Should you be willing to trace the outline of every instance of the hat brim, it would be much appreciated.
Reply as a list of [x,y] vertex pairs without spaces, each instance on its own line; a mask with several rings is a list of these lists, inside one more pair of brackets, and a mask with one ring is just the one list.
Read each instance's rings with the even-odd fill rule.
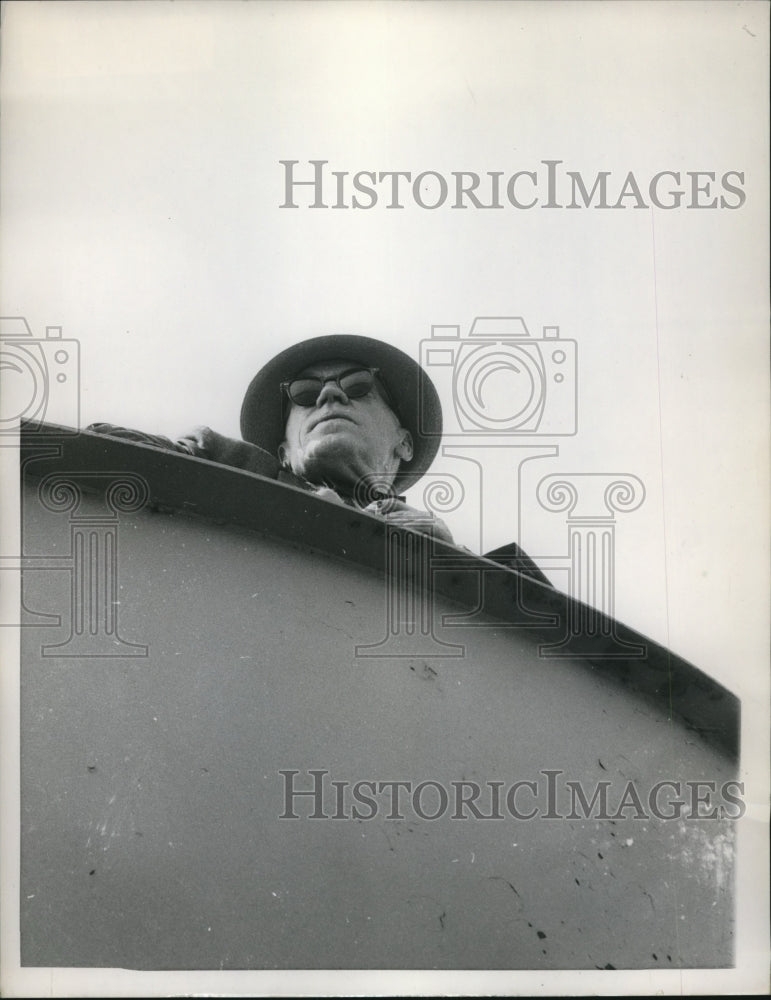
[[414,450],[411,462],[403,464],[393,483],[398,492],[409,488],[427,471],[437,453],[442,431],[441,405],[434,385],[419,364],[402,351],[379,340],[355,335],[327,335],[306,340],[283,351],[266,364],[253,378],[246,392],[241,411],[241,432],[244,439],[276,455],[285,435],[285,417],[280,384],[292,378],[305,368],[315,363],[341,359],[377,368],[396,407],[402,424],[412,435]]

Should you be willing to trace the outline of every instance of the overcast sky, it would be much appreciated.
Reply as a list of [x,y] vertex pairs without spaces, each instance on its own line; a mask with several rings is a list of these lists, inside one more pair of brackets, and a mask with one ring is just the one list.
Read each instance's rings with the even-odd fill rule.
[[[105,420],[173,436],[199,423],[236,436],[241,399],[252,374],[279,349],[308,336],[339,331],[381,337],[418,358],[434,324],[458,324],[464,341],[475,316],[523,316],[535,341],[547,325],[576,344],[577,434],[563,437],[499,438],[502,447],[482,453],[463,442],[435,463],[429,485],[448,475],[465,487],[464,499],[444,516],[459,542],[481,551],[517,538],[536,559],[566,556],[566,514],[545,512],[535,498],[542,477],[559,473],[629,474],[641,480],[646,496],[637,510],[617,516],[616,614],[747,696],[757,691],[752,675],[765,660],[767,587],[767,226],[766,7],[762,4],[442,4],[100,3],[6,4],[2,40],[2,312],[26,317],[37,339],[53,324],[80,346],[79,411],[71,395],[53,393],[47,417],[64,422]],[[617,210],[422,209],[410,200],[404,209],[325,210],[281,208],[285,159],[298,160],[307,179],[310,159],[328,160],[328,171],[495,172],[534,171],[542,185],[548,159],[591,180],[605,170],[615,192],[631,170],[644,190],[657,171],[694,172],[724,173],[742,172],[743,205],[734,208],[678,209],[625,208]],[[454,404],[448,369],[434,370],[448,413]],[[523,465],[524,447],[547,441],[552,451]],[[551,561],[553,580],[567,587],[566,572]],[[550,414],[562,405],[551,382]]]

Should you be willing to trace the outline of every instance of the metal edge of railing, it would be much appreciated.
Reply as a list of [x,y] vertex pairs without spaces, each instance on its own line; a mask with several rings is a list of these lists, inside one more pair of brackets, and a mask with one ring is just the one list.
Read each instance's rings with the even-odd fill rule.
[[[540,648],[553,648],[564,623],[582,618],[597,621],[597,612],[573,598],[522,573],[449,544],[387,525],[381,517],[322,499],[297,488],[257,474],[145,444],[54,425],[35,424],[21,426],[21,478],[38,479],[55,471],[73,475],[101,471],[139,474],[148,486],[147,505],[151,510],[237,526],[385,574],[387,530],[402,543],[410,536],[410,552],[427,545],[436,570],[432,575],[436,591],[463,608],[476,610],[505,624],[526,627],[550,641]],[[567,642],[563,653],[595,673],[656,703],[669,717],[676,715],[687,726],[736,762],[739,752],[740,702],[727,688],[667,648],[618,621],[606,619],[598,634],[585,638],[579,654]],[[482,578],[484,582],[484,608],[478,609]],[[644,650],[644,654],[624,655],[624,648]],[[542,660],[548,669],[549,654]]]

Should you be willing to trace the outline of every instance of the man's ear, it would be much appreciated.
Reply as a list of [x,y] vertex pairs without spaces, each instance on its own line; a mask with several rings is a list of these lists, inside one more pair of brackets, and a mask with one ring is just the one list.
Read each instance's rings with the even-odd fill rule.
[[409,462],[412,458],[414,453],[413,440],[411,433],[404,428],[399,428],[400,439],[395,449],[395,453],[403,462]]
[[282,468],[287,469],[289,466],[287,455],[286,441],[284,441],[278,446],[277,453],[278,460]]

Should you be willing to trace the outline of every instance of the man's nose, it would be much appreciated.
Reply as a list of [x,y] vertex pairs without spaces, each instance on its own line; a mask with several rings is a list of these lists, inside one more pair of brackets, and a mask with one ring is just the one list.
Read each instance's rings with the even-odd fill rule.
[[328,380],[323,385],[316,404],[318,408],[322,406],[326,403],[337,402],[345,404],[349,402],[348,397],[338,383],[334,380]]

